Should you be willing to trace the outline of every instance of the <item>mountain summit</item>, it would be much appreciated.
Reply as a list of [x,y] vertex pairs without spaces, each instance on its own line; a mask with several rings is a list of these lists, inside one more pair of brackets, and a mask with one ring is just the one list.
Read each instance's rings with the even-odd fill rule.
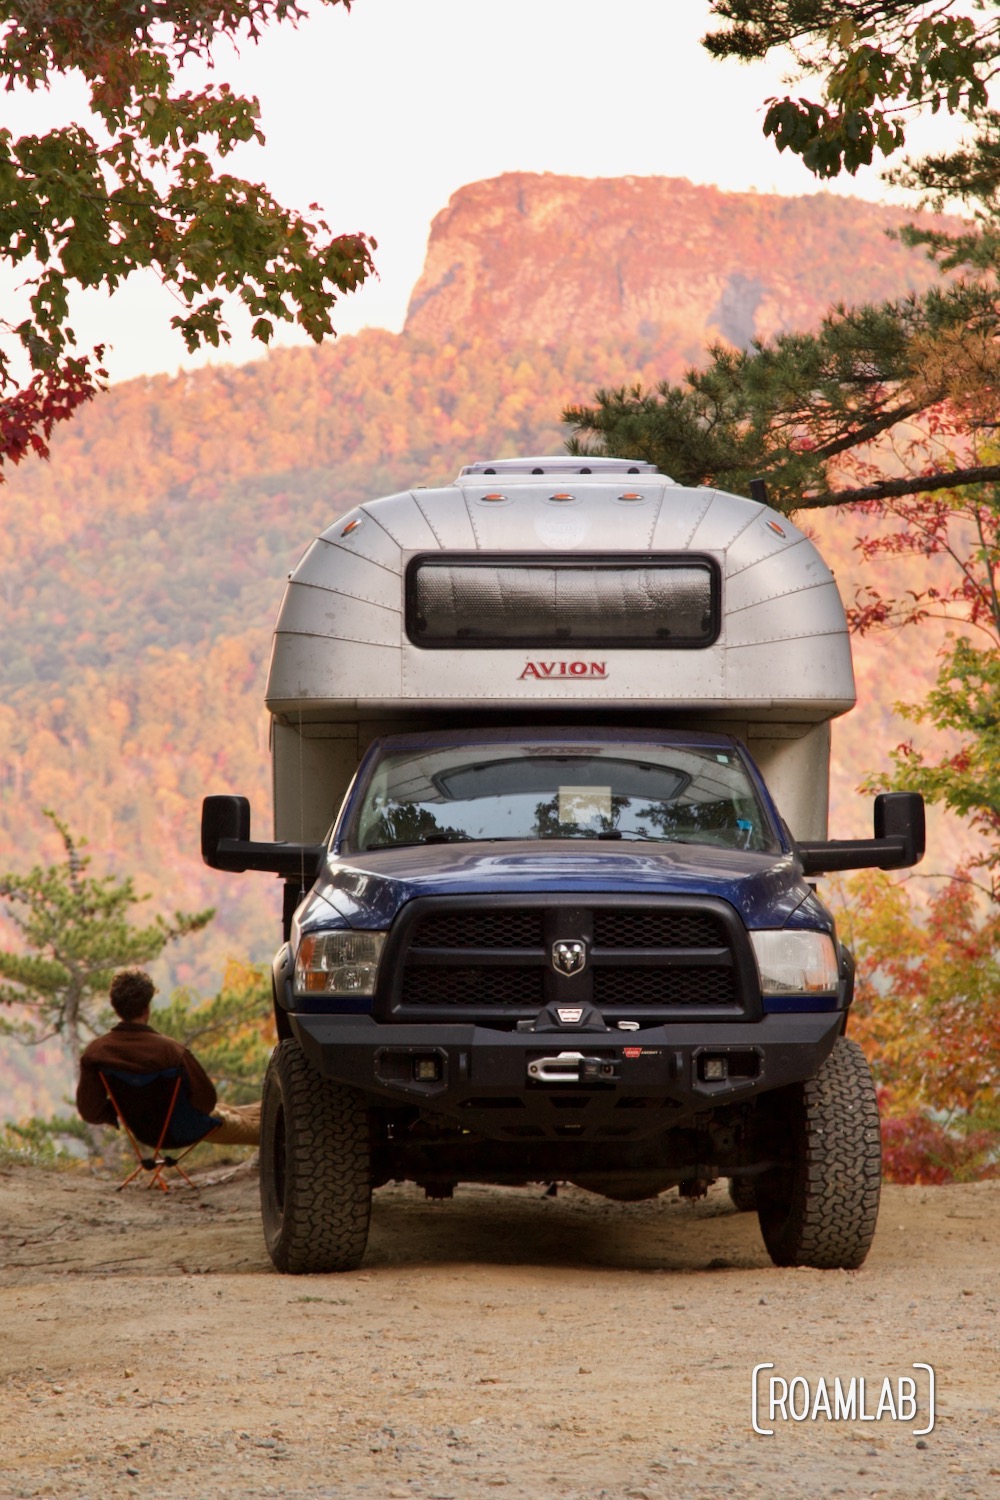
[[901,210],[825,193],[792,198],[771,194],[731,193],[678,178],[648,177],[590,179],[544,174],[513,173],[462,187],[433,222],[424,269],[410,300],[405,332],[427,340],[465,342],[474,332],[508,346],[532,342],[547,347],[596,339],[668,345],[688,363],[700,360],[706,341],[718,337],[738,347],[786,331],[813,328],[834,303],[887,299],[931,284],[935,273],[925,257],[886,236],[908,217]]

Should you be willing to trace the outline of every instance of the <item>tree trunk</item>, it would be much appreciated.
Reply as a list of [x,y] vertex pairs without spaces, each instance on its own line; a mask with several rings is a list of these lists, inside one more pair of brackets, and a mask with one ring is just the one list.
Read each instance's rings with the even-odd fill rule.
[[[63,1034],[73,1063],[74,1085],[79,1078],[82,1054],[85,1046],[81,1023],[81,1002],[84,994],[79,979],[73,978],[64,1008]],[[103,1127],[87,1123],[88,1153],[91,1160],[105,1153],[105,1143],[102,1133]]]

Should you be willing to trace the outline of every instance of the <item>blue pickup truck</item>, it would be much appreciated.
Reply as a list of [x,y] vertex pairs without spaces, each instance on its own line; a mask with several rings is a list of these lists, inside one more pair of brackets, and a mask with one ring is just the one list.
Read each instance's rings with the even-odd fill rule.
[[810,541],[759,501],[677,486],[646,464],[545,457],[469,465],[453,486],[386,497],[339,519],[307,552],[290,579],[278,621],[268,685],[275,781],[275,840],[254,842],[245,798],[213,794],[203,804],[203,857],[216,869],[273,871],[284,879],[284,941],[273,962],[277,1045],[265,1082],[261,1145],[262,1219],[270,1257],[282,1272],[351,1270],[365,1254],[373,1188],[402,1178],[448,1198],[459,1183],[571,1182],[616,1200],[651,1198],[671,1188],[694,1197],[725,1176],[736,1207],[756,1209],[765,1245],[776,1264],[852,1268],[863,1262],[876,1227],[880,1178],[879,1117],[867,1062],[848,1032],[854,966],[810,877],[831,869],[908,867],[924,852],[921,799],[901,793],[876,799],[874,837],[840,841],[826,838],[830,719],[854,703],[849,647],[836,585]]

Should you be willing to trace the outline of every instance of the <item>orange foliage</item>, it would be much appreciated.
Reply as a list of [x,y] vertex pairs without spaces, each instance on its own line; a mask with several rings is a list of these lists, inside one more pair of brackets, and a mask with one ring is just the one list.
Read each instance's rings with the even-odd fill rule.
[[1000,913],[994,905],[982,913],[975,886],[959,874],[930,896],[925,911],[918,910],[908,884],[871,871],[839,884],[840,931],[857,960],[856,996],[849,1030],[866,1052],[879,1088],[885,1127],[887,1172],[898,1181],[936,1181],[995,1172],[1000,1144]]

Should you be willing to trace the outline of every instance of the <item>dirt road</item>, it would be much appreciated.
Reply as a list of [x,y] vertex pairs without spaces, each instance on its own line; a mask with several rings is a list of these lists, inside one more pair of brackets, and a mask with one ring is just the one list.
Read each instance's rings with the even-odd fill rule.
[[[460,1188],[452,1203],[427,1203],[414,1188],[392,1187],[378,1193],[369,1255],[360,1273],[305,1279],[274,1275],[263,1251],[253,1180],[163,1195],[136,1190],[117,1196],[104,1181],[16,1166],[0,1176],[4,1252],[0,1496],[116,1497],[405,1497],[460,1500],[487,1495],[625,1500],[767,1494],[783,1496],[990,1497],[1000,1494],[997,1382],[1000,1335],[1000,1182],[950,1188],[887,1188],[875,1248],[859,1273],[776,1270],[767,1261],[753,1215],[736,1214],[719,1189],[702,1203],[611,1204],[572,1188],[546,1199],[538,1189]],[[828,1419],[821,1408],[837,1377],[866,1379],[865,1411],[872,1416],[889,1376],[892,1404],[905,1416],[898,1379],[913,1378],[918,1411],[913,1420]],[[756,1436],[751,1425],[751,1371],[765,1361],[759,1422],[775,1436]],[[791,1400],[768,1421],[767,1381],[796,1378]],[[936,1426],[924,1437],[929,1393],[922,1361],[936,1370]],[[815,1419],[790,1419],[806,1400],[820,1405]]]

